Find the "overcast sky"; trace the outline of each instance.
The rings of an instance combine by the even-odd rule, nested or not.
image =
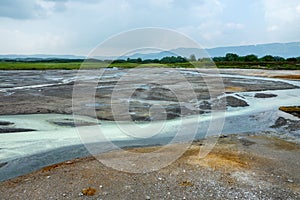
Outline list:
[[[267,43],[300,41],[300,0],[192,0],[188,1],[170,0],[150,0],[146,1],[138,0],[41,0],[0,0],[0,54],[35,54],[39,53],[52,54],[67,54],[86,55],[101,42],[109,37],[118,33],[136,28],[151,27],[159,27],[173,29],[187,35],[203,46],[208,48],[212,47]]]

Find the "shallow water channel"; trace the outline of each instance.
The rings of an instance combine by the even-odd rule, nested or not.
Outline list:
[[[228,107],[225,113],[214,113],[212,118],[211,113],[181,117],[164,121],[143,122],[129,123],[123,122],[117,123],[112,121],[98,120],[85,116],[75,116],[78,127],[75,126],[73,115],[67,114],[33,114],[1,115],[0,122],[11,122],[8,124],[0,125],[1,129],[9,128],[16,129],[21,128],[32,129],[36,131],[17,132],[4,132],[0,133],[0,180],[3,180],[36,170],[44,166],[74,158],[90,155],[84,144],[90,144],[95,143],[103,145],[103,148],[97,148],[98,153],[112,150],[113,148],[105,146],[106,143],[113,143],[118,147],[161,145],[167,144],[171,142],[185,142],[202,138],[206,136],[223,134],[246,133],[264,131],[285,131],[270,128],[279,117],[296,120],[293,116],[278,110],[279,106],[290,106],[299,105],[300,89],[273,90],[229,93],[234,96],[247,102],[250,105],[246,107]],[[48,81],[46,83],[34,82],[26,80],[26,85],[13,84],[13,81],[1,84],[0,92],[10,95],[19,90],[30,88],[40,88],[71,82],[73,73],[61,78],[52,74],[45,76]],[[237,78],[247,82],[255,84],[255,81],[280,81],[277,79],[224,74],[222,77],[231,78]],[[270,93],[278,96],[269,98],[256,98],[255,93]],[[120,123],[122,128],[131,131],[147,129],[148,131],[140,132],[139,135],[132,135],[125,131],[120,129]],[[293,85],[300,86],[300,81],[295,81],[279,80]],[[148,124],[155,133],[149,133]],[[292,134],[299,135],[299,130]],[[138,126],[137,129],[131,127]],[[176,141],[171,140],[176,137]],[[31,80],[35,80],[34,76]]]

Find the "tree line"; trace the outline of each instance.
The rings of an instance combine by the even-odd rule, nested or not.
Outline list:
[[[112,61],[112,63],[139,63],[143,64],[154,63],[166,64],[171,63],[169,64],[176,63],[182,63],[189,62],[189,59],[186,58],[181,56],[167,56],[160,59],[147,59],[143,60],[140,58],[135,59],[129,58],[125,59],[127,60],[121,59],[117,59]]]
[[[134,58],[120,59],[110,60],[88,59],[72,59],[50,58],[44,59],[38,58],[10,59],[4,58],[0,59],[0,62],[29,62],[33,63],[37,62],[48,63],[59,63],[78,62],[82,62],[86,61],[91,62],[100,62],[113,63],[111,64],[118,63],[130,63],[147,64],[151,63],[168,64],[184,63],[197,61],[204,62],[209,62],[213,61],[217,63],[227,62],[230,63],[244,63],[242,62],[253,63],[261,62],[264,63],[272,63],[283,62],[296,63],[300,62],[300,57],[285,58],[278,56],[266,55],[260,58],[254,54],[250,54],[245,56],[240,56],[234,53],[227,53],[224,57],[203,58],[199,58],[198,60],[194,54],[190,55],[189,58],[184,57],[180,56],[167,56],[160,59],[144,59],[138,58],[132,59]]]
[[[283,57],[278,56],[266,55],[260,58],[254,54],[250,54],[245,56],[240,56],[234,53],[227,53],[226,55],[222,57],[204,58],[200,58],[197,60],[196,56],[193,54],[188,58],[180,56],[170,56],[164,57],[160,59],[147,59],[143,60],[140,58],[135,59],[127,58],[127,60],[122,59],[118,59],[111,62],[114,63],[142,63],[140,64],[149,63],[159,63],[164,64],[171,63],[169,64],[176,63],[181,63],[197,61],[208,62],[212,61],[217,62],[300,62],[300,57],[283,58]]]
[[[232,53],[228,53],[223,57],[215,57],[211,59],[215,62],[286,62],[298,62],[300,61],[300,57],[295,57],[285,58],[278,56],[266,55],[262,57],[259,58],[259,57],[253,54],[251,54],[244,56],[240,56],[236,54]]]

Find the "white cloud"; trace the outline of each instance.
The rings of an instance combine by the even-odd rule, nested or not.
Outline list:
[[[64,38],[60,35],[56,35],[47,32],[42,34],[37,34],[30,32],[25,32],[21,30],[17,29],[0,29],[0,41],[1,45],[5,46],[5,49],[1,48],[0,53],[3,54],[21,54],[25,52],[29,54],[38,52],[39,53],[51,53],[55,54],[56,50],[65,47],[65,42]]]
[[[299,15],[300,13],[300,3],[296,8],[296,10],[298,13]]]
[[[239,29],[237,30],[242,29],[244,28],[244,24],[238,23],[230,22],[226,24],[226,27],[230,29]]]
[[[217,0],[205,0],[200,3],[196,5],[192,5],[190,8],[188,13],[190,13],[199,19],[205,19],[209,20],[209,18],[214,17],[218,15],[222,12],[223,8],[222,4]]]
[[[272,32],[273,31],[277,31],[279,27],[277,25],[274,25],[267,27],[267,31]]]
[[[166,8],[171,6],[171,4],[175,1],[171,0],[148,0],[149,3],[155,6],[160,7],[164,7]]]
[[[250,44],[272,42],[300,41],[300,6],[298,0],[246,0],[241,3],[237,3],[232,0],[192,0],[188,1],[172,0],[152,0],[146,1],[132,0],[28,0],[0,0],[0,33],[1,53],[9,52],[26,53],[24,54],[46,52],[66,54],[64,53],[86,54],[100,43],[112,35],[135,28],[152,27],[159,27],[173,29],[180,31],[207,47],[211,47],[229,45]]]
[[[178,31],[183,33],[191,37],[192,38],[197,38],[197,42],[202,46],[210,46],[214,43],[215,43],[217,39],[221,34],[222,36],[222,29],[218,28],[219,26],[220,28],[220,24],[210,23],[205,23],[205,22],[197,26],[187,26],[181,27],[177,29]]]
[[[265,12],[266,30],[272,33],[271,37],[275,39],[295,40],[299,40],[300,30],[300,16],[298,11],[298,7],[300,7],[299,2],[298,0],[284,0],[286,1],[278,0],[264,0]]]

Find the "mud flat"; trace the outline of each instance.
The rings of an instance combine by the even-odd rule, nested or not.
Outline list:
[[[72,94],[76,72],[59,70],[53,71],[23,71],[19,74],[14,71],[1,72],[0,103],[0,127],[3,133],[0,134],[1,154],[0,170],[5,176],[1,175],[0,192],[1,199],[131,199],[300,199],[299,155],[300,128],[298,115],[292,115],[299,106],[300,82],[271,77],[282,75],[290,75],[291,72],[258,70],[220,70],[224,88],[219,93],[216,74],[212,74],[210,70],[176,69],[191,84],[196,95],[179,102],[170,89],[172,85],[176,86],[178,94],[186,94],[186,82],[176,79],[171,79],[173,71],[166,71],[164,76],[156,72],[135,77],[123,82],[124,90],[134,88],[134,91],[128,100],[130,117],[135,121],[143,122],[152,121],[160,123],[161,116],[151,116],[149,110],[154,105],[158,105],[165,109],[164,114],[168,120],[166,124],[170,127],[176,127],[181,116],[189,122],[195,123],[194,116],[207,117],[216,103],[210,99],[209,91],[216,91],[217,101],[225,104],[225,121],[222,133],[215,148],[203,159],[198,158],[199,149],[206,145],[200,130],[191,147],[176,161],[158,171],[136,174],[115,170],[100,163],[93,157],[84,157],[90,154],[80,142],[80,138],[76,133],[76,125],[81,129],[88,129],[96,125],[94,119],[83,115],[77,124],[71,119],[72,107]],[[120,78],[129,71],[123,69],[113,69],[106,72],[95,87],[95,103],[85,98],[86,86],[100,77],[92,76],[93,71],[87,71],[79,77],[83,84],[79,90],[82,97],[78,111],[84,115],[84,110],[95,109],[101,128],[115,120],[111,110],[111,95]],[[166,131],[166,135],[156,138],[152,142],[149,138],[140,142],[131,143],[126,138],[118,145],[126,151],[141,153],[153,152],[163,145],[162,141],[173,135]],[[124,151],[109,150],[99,155],[108,158],[124,158]],[[108,125],[110,136],[115,135],[117,142],[121,136],[114,133],[116,127]],[[179,140],[164,156],[168,156],[182,144]],[[29,129],[34,131],[16,133],[21,129]],[[135,168],[144,167],[146,163],[138,163]],[[199,126],[204,127],[208,124],[200,122]],[[212,83],[208,88],[207,79]],[[9,129],[17,131],[10,134]],[[145,82],[148,78],[155,81]],[[160,78],[160,84],[154,82]],[[147,162],[150,166],[156,163]]]
[[[114,69],[103,72],[101,79],[95,75],[98,72],[90,71],[83,71],[77,79],[76,76],[76,71],[52,70],[54,71],[23,71],[19,73],[12,71],[2,71],[0,77],[0,114],[4,115],[13,114],[28,114],[47,113],[68,114],[72,114],[72,93],[75,80],[80,80],[84,83],[78,89],[82,97],[80,105],[77,105],[78,111],[82,114],[87,114],[90,109],[95,109],[97,118],[105,120],[115,120],[111,111],[111,105],[115,103],[110,100],[115,87],[122,76],[132,73],[130,80],[122,83],[124,90],[121,91],[125,93],[133,88],[135,89],[134,93],[128,97],[130,117],[135,121],[144,121],[159,120],[165,116],[157,116],[154,119],[149,116],[149,108],[154,105],[158,105],[165,109],[165,114],[167,119],[172,119],[178,117],[205,113],[207,110],[199,108],[199,103],[203,105],[203,101],[209,100],[213,91],[215,97],[223,95],[227,93],[274,90],[281,90],[294,89],[299,87],[281,80],[261,79],[239,76],[240,75],[260,75],[272,76],[274,72],[257,70],[221,70],[219,71],[227,76],[209,75],[210,70],[180,69],[177,70],[171,69],[162,73],[151,70],[150,74],[142,74],[137,70],[138,75],[134,76],[135,71],[124,69]],[[88,84],[97,81],[95,92],[95,103],[89,99],[84,99]],[[195,95],[185,94],[187,90],[187,82],[190,84]],[[171,78],[178,73],[185,79]],[[176,97],[179,95],[186,96],[183,102]],[[172,86],[176,86],[176,96],[174,93]],[[179,103],[184,103],[186,106],[179,105]],[[285,74],[288,72],[284,71],[281,73]],[[227,74],[236,74],[231,76]],[[117,105],[121,102],[115,102]]]

